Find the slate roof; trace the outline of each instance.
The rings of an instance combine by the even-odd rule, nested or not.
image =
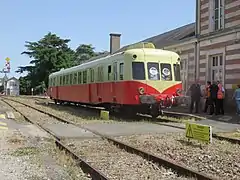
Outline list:
[[[139,42],[150,42],[154,44],[156,48],[158,48],[159,49],[165,47],[163,46],[167,46],[178,43],[178,42],[185,41],[187,40],[195,37],[195,23],[191,23],[173,30],[166,32],[162,34],[157,35],[141,41]],[[119,52],[126,50],[126,48],[130,45],[128,45],[119,49],[116,53]]]
[[[195,37],[195,23],[191,23],[189,24],[188,24],[178,28],[172,30],[149,38],[141,41],[139,42],[150,42],[154,44],[156,48],[160,49],[164,47],[165,46],[167,46],[178,43],[182,41],[187,41],[185,40],[191,39]],[[105,57],[111,54],[108,52],[106,52],[103,54],[92,58],[87,61],[92,61],[96,59]],[[115,53],[118,53],[122,51],[125,51],[126,49],[129,45],[128,45],[126,46],[125,46],[116,51]]]

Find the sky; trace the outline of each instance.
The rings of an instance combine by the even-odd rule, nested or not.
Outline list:
[[[137,42],[142,40],[165,32],[190,23],[195,22],[195,0],[124,0],[120,1],[114,0],[50,0],[0,0],[0,20],[1,26],[0,33],[0,69],[4,68],[6,56],[10,58],[11,70],[7,77],[20,77],[21,75],[15,72],[18,66],[28,65],[30,60],[26,55],[20,55],[25,49],[25,41],[39,41],[43,36],[49,32],[55,33],[62,38],[71,39],[69,45],[73,50],[80,44],[92,44],[96,51],[109,51],[109,33],[121,33],[121,46]],[[4,74],[1,74],[1,78]]]

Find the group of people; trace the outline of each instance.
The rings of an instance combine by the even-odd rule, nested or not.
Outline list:
[[[212,114],[219,115],[224,115],[224,106],[225,90],[223,86],[219,81],[211,83],[212,82],[208,81],[206,86],[204,95],[205,97],[205,101],[204,112],[207,113],[209,108],[210,108],[210,110],[209,114],[212,115]],[[189,90],[191,94],[191,100],[190,109],[190,113],[192,113],[194,105],[195,103],[195,113],[198,113],[200,101],[203,96],[201,90],[200,84],[199,84],[197,80],[194,84],[192,84]],[[240,117],[240,85],[238,85],[238,87],[235,91],[233,95],[233,99],[235,100],[237,108],[237,113]]]

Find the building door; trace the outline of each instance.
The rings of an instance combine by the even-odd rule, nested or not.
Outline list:
[[[211,66],[211,74],[210,72],[211,77],[210,78],[211,82],[216,81],[220,80],[219,81],[223,84],[224,83],[223,80],[224,80],[223,77],[223,56],[221,55],[214,55],[216,56],[212,56],[210,60]]]
[[[181,73],[182,87],[185,93],[187,91],[188,87],[188,82],[187,84],[188,79],[187,76],[188,72],[188,68],[187,59],[182,59],[180,63],[181,67],[181,71],[180,71]]]

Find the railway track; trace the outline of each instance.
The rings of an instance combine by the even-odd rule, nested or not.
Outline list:
[[[184,113],[169,111],[163,111],[163,116],[171,117],[174,118],[178,119],[183,118],[188,118],[196,120],[201,120],[206,118],[197,115]],[[52,100],[46,97],[32,96],[23,96],[23,98],[35,99],[38,103],[40,99],[41,100],[50,100],[50,101]],[[77,107],[86,108],[86,109],[90,109],[97,112],[102,109],[105,109],[103,108],[91,106],[79,105]],[[147,115],[142,115],[136,115],[140,118],[151,118],[152,120],[151,116]],[[64,106],[67,106],[76,107],[76,106],[77,105],[69,103],[71,104],[64,104]],[[163,121],[170,122],[168,119],[159,118]],[[47,103],[56,105],[55,104],[54,102],[49,102]],[[115,116],[119,115],[117,113],[113,115]],[[59,104],[57,105],[61,105],[63,104]]]
[[[51,117],[57,119],[57,120],[65,123],[74,125],[91,132],[107,140],[115,145],[119,148],[123,149],[128,152],[136,154],[148,160],[158,164],[172,169],[178,173],[179,174],[183,176],[195,177],[197,179],[218,179],[216,178],[197,171],[191,169],[183,165],[181,165],[171,160],[165,158],[159,157],[147,152],[137,148],[131,146],[131,145],[124,143],[95,131],[89,129],[80,125],[76,125],[75,123],[69,121],[45,111],[36,108],[21,102],[12,99],[4,98],[3,97],[3,101],[17,111],[19,111],[8,102],[6,101],[11,101],[17,103],[18,103],[27,107],[35,110],[42,113],[46,114]],[[40,125],[35,123],[29,119],[23,114],[19,112],[20,113],[29,121],[34,124],[35,124],[46,131],[54,136],[56,140],[56,144],[73,156],[73,157],[81,162],[81,167],[90,174],[93,178],[94,179],[108,179],[102,173],[82,159],[77,155],[71,151],[68,147],[61,142],[61,139],[55,135],[51,132],[50,132],[45,128]]]
[[[145,115],[136,115],[139,119],[136,119],[136,121],[140,119],[145,118],[147,120],[149,120],[149,122],[160,125],[165,126],[176,128],[180,129],[185,130],[185,127],[178,125],[175,124],[181,124],[176,122],[176,121],[164,118],[158,118],[154,120],[149,116]],[[218,140],[223,140],[231,142],[231,143],[240,144],[240,139],[228,137],[222,136],[215,133],[213,133],[213,138],[220,139]],[[194,115],[192,115],[192,116],[188,114],[187,115],[184,113],[166,112],[164,113],[168,115],[171,117],[176,117],[180,118],[183,117],[196,118],[199,120],[202,118]],[[99,109],[94,108],[90,109],[94,111],[98,114],[99,114]],[[70,107],[76,108],[76,106],[69,104]],[[84,106],[80,106],[83,108],[88,108],[90,107]],[[39,99],[37,96],[36,101],[40,102],[37,100]],[[56,104],[52,103],[50,104],[54,105]],[[176,123],[174,124],[168,124],[170,123]],[[47,99],[45,98],[39,98],[42,99]],[[116,116],[115,114],[114,116]],[[127,116],[126,118],[128,118]],[[132,118],[131,116],[130,118]]]
[[[172,120],[165,118],[162,117],[154,119],[149,115],[142,114],[138,114],[134,116],[123,115],[122,113],[110,113],[110,116],[115,119],[115,118],[119,119],[135,121],[138,121],[143,119],[153,121],[169,122],[173,122]],[[95,107],[82,105],[77,105],[77,106],[74,104],[60,104],[56,105],[54,102],[50,101],[51,102],[47,101],[48,105],[55,106],[65,106],[74,108],[78,108],[85,109],[92,112],[94,115],[98,116],[100,112],[100,110],[104,110],[104,108]],[[192,119],[196,120],[205,119],[202,117],[198,116],[189,114],[181,113],[177,113],[168,111],[164,111],[163,117],[164,116],[165,116],[177,119],[183,119],[181,118],[188,119]],[[36,98],[32,98],[38,103],[42,105],[44,101],[40,101],[47,98],[43,98],[35,97]],[[28,97],[29,99],[31,98],[29,97]],[[176,122],[178,121],[173,121]]]

